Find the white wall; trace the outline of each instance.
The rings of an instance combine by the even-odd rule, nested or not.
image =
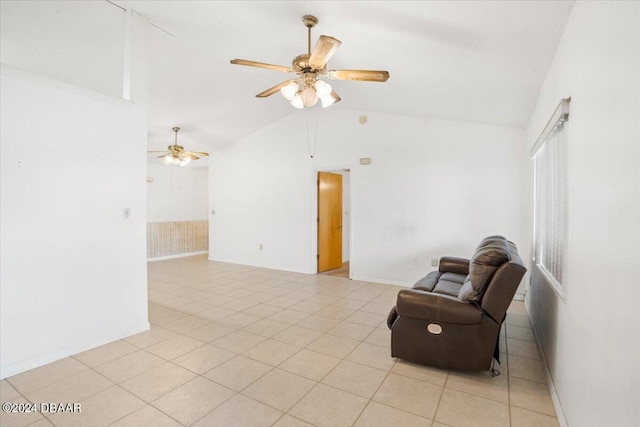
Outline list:
[[[1,303],[0,318],[0,377],[4,378],[148,328],[145,245],[146,193],[145,185],[147,116],[146,63],[144,52],[144,25],[134,17],[132,32],[132,102],[127,102],[2,66],[1,90],[1,170],[0,233],[1,237],[0,286]],[[129,219],[123,217],[125,207],[132,211]]]
[[[477,243],[487,235],[499,233],[516,242],[524,258],[529,259],[530,237],[530,168],[523,130],[517,129],[407,116],[367,113],[368,121],[364,126],[357,120],[364,112],[337,109],[320,111],[317,148],[314,158],[310,159],[306,137],[306,115],[315,113],[296,112],[213,155],[210,177],[211,208],[217,212],[210,222],[210,234],[217,237],[210,242],[210,259],[311,273],[316,273],[315,250],[317,237],[315,219],[316,203],[315,177],[318,170],[350,169],[352,245],[350,249],[352,278],[387,283],[412,284],[431,270],[430,258],[446,255],[470,256]],[[372,157],[372,165],[359,165],[360,157]],[[258,250],[261,242],[265,250]]]
[[[3,64],[49,77],[116,97],[122,95],[125,40],[125,22],[128,14],[120,8],[104,1],[28,1],[1,1],[0,6],[0,46]]]
[[[184,221],[199,221],[208,219],[208,167],[181,167],[173,165],[164,165],[158,159],[147,164],[147,176],[154,181],[147,183],[147,222]]]
[[[561,98],[572,96],[571,110],[568,128],[568,177],[569,185],[568,218],[567,300],[566,304],[542,282],[533,283],[526,301],[542,345],[565,418],[569,426],[633,426],[640,422],[640,370],[637,365],[640,358],[640,59],[640,2],[576,2],[553,63],[541,92],[527,132],[528,144],[532,145]]]

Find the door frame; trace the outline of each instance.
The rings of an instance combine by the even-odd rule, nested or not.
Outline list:
[[[311,180],[311,200],[310,219],[311,227],[310,246],[311,250],[310,265],[309,271],[313,274],[318,274],[317,252],[318,250],[318,226],[317,222],[318,208],[318,194],[317,181],[319,172],[328,172],[332,173],[341,172],[348,168],[349,172],[349,199],[347,205],[348,206],[349,240],[349,279],[352,279],[354,267],[353,261],[354,257],[354,231],[352,218],[353,214],[352,205],[353,207],[353,197],[354,167],[351,165],[343,165],[341,166],[332,166],[313,168]],[[343,203],[343,210],[346,208]]]

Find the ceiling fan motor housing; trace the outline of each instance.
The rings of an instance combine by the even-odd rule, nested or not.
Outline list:
[[[294,71],[300,73],[307,73],[311,72],[316,73],[322,73],[326,69],[326,65],[319,69],[312,67],[309,62],[310,56],[309,54],[302,54],[295,57],[292,63]]]

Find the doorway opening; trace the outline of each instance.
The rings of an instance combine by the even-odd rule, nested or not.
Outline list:
[[[317,179],[317,250],[317,270],[319,274],[350,278],[350,171],[346,169],[335,170],[318,172]]]

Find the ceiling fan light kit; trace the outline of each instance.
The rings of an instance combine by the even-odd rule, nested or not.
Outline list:
[[[174,165],[185,166],[190,162],[190,158],[186,157],[178,156],[173,156],[172,154],[168,154],[163,157],[162,156],[162,160],[165,165],[169,165],[173,164]]]
[[[166,165],[178,165],[184,167],[192,160],[197,160],[201,157],[205,156],[209,156],[209,154],[205,152],[195,152],[185,151],[184,147],[177,144],[177,135],[180,130],[179,126],[171,128],[175,134],[175,139],[174,144],[168,146],[168,150],[169,151],[157,157]],[[148,153],[154,153],[161,152],[163,151],[148,151]]]
[[[319,78],[322,75],[331,79],[382,82],[388,81],[389,75],[388,71],[360,70],[336,70],[326,71],[326,64],[342,42],[330,36],[321,35],[313,51],[311,51],[311,29],[319,22],[315,16],[305,15],[302,20],[308,31],[308,53],[296,56],[292,63],[292,67],[288,67],[240,59],[231,60],[232,64],[257,67],[299,74],[298,78],[283,82],[256,95],[259,98],[265,98],[279,91],[286,100],[295,108],[301,109],[315,106],[320,99],[323,109],[342,100],[334,90],[331,85]]]

